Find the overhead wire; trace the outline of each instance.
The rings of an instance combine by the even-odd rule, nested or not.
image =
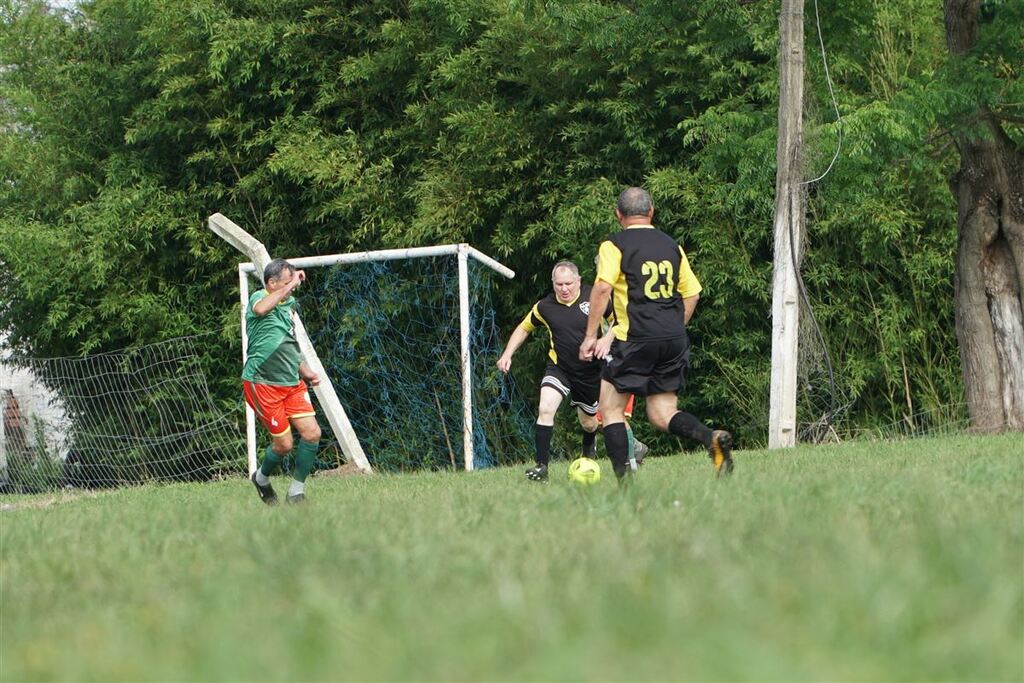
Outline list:
[[[800,296],[809,315],[812,326],[822,348],[827,370],[829,383],[829,411],[821,417],[821,428],[827,433],[837,412],[836,403],[836,386],[834,370],[829,351],[809,299],[796,259],[795,241],[792,211],[790,211],[788,224],[790,256]],[[824,179],[832,170],[841,153],[843,132],[841,115],[839,110],[829,69],[821,25],[818,0],[814,0],[816,27],[826,81],[836,117],[837,127],[837,144],[833,157],[825,171],[814,179],[800,182],[800,186],[812,185]]]

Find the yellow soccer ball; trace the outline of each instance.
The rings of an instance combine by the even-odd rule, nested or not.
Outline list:
[[[596,484],[601,479],[601,470],[600,466],[596,461],[586,457],[580,457],[572,462],[568,469],[568,477],[570,481],[583,485],[589,485]]]

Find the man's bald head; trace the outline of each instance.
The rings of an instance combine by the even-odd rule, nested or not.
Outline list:
[[[653,209],[653,203],[650,194],[642,188],[638,187],[631,187],[621,192],[618,198],[616,207],[619,213],[625,218],[639,216],[649,216]]]

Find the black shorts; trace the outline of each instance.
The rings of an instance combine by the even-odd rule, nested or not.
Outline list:
[[[619,393],[631,393],[642,396],[668,392],[678,393],[684,388],[689,364],[689,343],[687,335],[671,339],[651,341],[626,341],[614,340],[601,377],[611,383]]]
[[[541,386],[548,386],[555,389],[564,397],[570,397],[570,403],[589,415],[595,415],[597,411],[600,388],[601,372],[599,366],[595,365],[594,371],[585,373],[575,372],[571,373],[554,364],[548,364],[541,382]]]

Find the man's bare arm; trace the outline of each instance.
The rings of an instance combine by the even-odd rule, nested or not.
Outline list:
[[[261,317],[267,314],[288,297],[294,289],[298,287],[305,278],[304,271],[298,270],[294,272],[292,280],[282,287],[268,294],[253,305],[252,310],[254,314]]]
[[[694,313],[699,299],[699,295],[695,295],[683,298],[684,310],[684,323],[688,324]]]
[[[599,329],[612,292],[612,285],[602,280],[598,281],[592,288],[590,302],[590,310],[585,337],[581,345],[579,356],[581,360],[592,360],[597,340],[597,333]]]
[[[318,374],[308,367],[308,365],[302,360],[298,369],[300,376],[303,380],[308,381],[311,386],[316,386],[321,382]]]
[[[517,326],[497,363],[497,367],[503,372],[507,373],[511,366],[512,356],[525,341],[528,337],[530,333],[521,324]]]

